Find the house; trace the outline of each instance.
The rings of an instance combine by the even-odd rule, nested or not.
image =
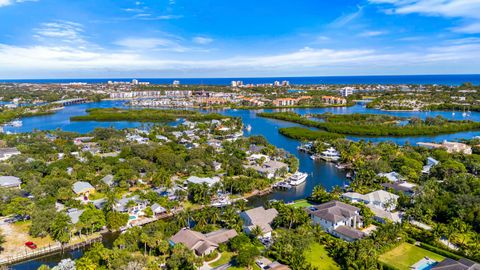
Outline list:
[[[80,210],[76,208],[72,208],[67,210],[67,214],[70,218],[73,225],[74,224],[78,223],[79,219],[79,218],[84,211],[85,210]]]
[[[157,215],[162,214],[167,212],[167,210],[163,207],[157,203],[155,203],[150,207],[154,214]]]
[[[441,143],[443,144],[432,143],[418,142],[417,144],[424,147],[436,149],[444,149],[449,153],[462,153],[468,155],[472,154],[472,148],[468,145],[463,143],[453,142],[449,142],[445,140]]]
[[[311,218],[314,225],[319,225],[329,233],[347,241],[354,241],[364,237],[364,233],[356,229],[362,225],[360,213],[360,209],[351,205],[346,204],[339,201],[331,201],[320,205],[309,207],[307,210]]]
[[[222,164],[216,161],[215,161],[211,164],[213,165],[213,169],[216,171],[217,171],[221,170],[222,166]]]
[[[347,100],[345,98],[332,96],[322,96],[322,102],[329,104],[346,104],[347,102]]]
[[[381,223],[385,223],[388,221],[386,220],[396,223],[400,223],[401,221],[401,217],[399,212],[393,212],[387,211],[383,209],[369,204],[369,205],[366,206],[373,212],[374,216],[373,218],[377,221]]]
[[[22,182],[20,179],[20,178],[13,176],[0,176],[0,187],[5,188],[16,188],[20,189]]]
[[[364,195],[357,193],[353,192],[349,192],[342,194],[342,197],[353,202],[362,202],[368,205],[371,205],[378,208],[388,211],[392,211],[396,206],[399,196],[395,194],[382,190],[378,190]]]
[[[108,186],[112,186],[114,183],[114,179],[113,175],[109,174],[110,175],[107,175],[100,180]]]
[[[400,181],[402,182],[386,183],[382,183],[381,185],[386,189],[391,189],[397,192],[401,192],[405,194],[410,196],[414,194],[416,186],[418,185],[404,181]]]
[[[391,172],[389,173],[380,173],[376,176],[383,177],[384,177],[388,179],[388,181],[392,182],[396,182],[403,181],[404,179],[399,173],[395,172]]]
[[[266,258],[262,256],[255,261],[258,267],[263,270],[289,270],[291,269],[287,266],[280,263],[276,261],[273,262]]]
[[[271,226],[270,226],[273,221],[277,216],[279,212],[275,208],[267,209],[263,207],[258,207],[240,213],[240,216],[244,223],[244,231],[249,235],[257,226],[261,228],[262,232],[262,237],[271,237],[271,233],[273,230]]]
[[[270,179],[275,178],[277,175],[278,171],[284,168],[287,172],[288,170],[288,166],[286,163],[278,161],[271,160],[265,162],[261,165],[244,165],[245,168],[251,168],[256,171],[260,174]]]
[[[126,136],[126,137],[128,141],[135,142],[141,144],[146,144],[149,140],[150,139],[141,136],[137,134],[130,134]]]
[[[125,196],[121,199],[117,201],[114,207],[114,210],[119,212],[123,212],[138,213],[139,211],[143,211],[147,206],[147,202],[143,200],[140,199],[138,195],[135,195],[131,197],[125,197]],[[133,206],[128,206],[128,205],[130,201],[131,201],[135,202],[131,205]]]
[[[422,173],[427,174],[430,172],[431,168],[439,164],[440,162],[431,157],[428,157],[427,159],[427,163],[422,169]]]
[[[221,229],[207,234],[205,234],[191,230],[187,228],[183,228],[172,237],[171,237],[169,241],[172,246],[181,243],[185,245],[189,249],[195,252],[196,256],[202,256],[210,254],[218,248],[219,244],[225,243],[229,241],[233,237],[237,236],[237,232],[234,230]]]
[[[0,148],[0,161],[4,161],[7,160],[13,156],[21,154],[21,152],[16,149],[18,148],[14,147],[12,148]]]
[[[205,177],[191,176],[185,181],[188,183],[198,184],[202,184],[206,183],[207,185],[211,187],[212,186],[216,183],[220,182],[220,178],[216,176],[214,177]]]
[[[93,137],[76,137],[78,138],[74,138],[74,140],[73,140],[75,145],[79,145],[89,142],[95,138]]]
[[[445,258],[445,259],[432,267],[431,270],[480,270],[480,264],[465,258],[461,258],[460,260],[456,261],[450,258]]]
[[[90,183],[82,181],[78,181],[73,184],[73,188],[72,188],[75,194],[84,196],[88,196],[90,194],[95,192],[95,189]]]

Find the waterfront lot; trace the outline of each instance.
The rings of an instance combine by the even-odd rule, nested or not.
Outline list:
[[[336,270],[341,268],[336,264],[336,263],[328,254],[328,253],[323,245],[316,243],[314,243],[310,248],[305,254],[305,255],[307,262],[311,263],[313,267],[315,267],[320,270]]]
[[[395,267],[401,270],[409,270],[411,266],[417,262],[425,257],[428,257],[434,260],[439,261],[443,261],[444,257],[435,253],[429,251],[413,245],[408,243],[402,243],[401,245],[379,256],[379,261]]]
[[[5,242],[2,246],[4,250],[0,254],[0,259],[15,255],[24,252],[29,252],[32,250],[25,246],[25,242],[31,241],[35,243],[39,249],[51,245],[55,245],[55,241],[52,240],[49,236],[42,238],[37,238],[31,237],[28,233],[30,221],[21,221],[23,222],[9,223],[1,223],[0,230],[5,237]]]

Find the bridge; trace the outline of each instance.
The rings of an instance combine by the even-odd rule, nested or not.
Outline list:
[[[76,104],[86,103],[89,100],[85,98],[73,98],[71,99],[60,100],[56,101],[50,103],[53,104],[59,104],[63,106],[71,105]]]

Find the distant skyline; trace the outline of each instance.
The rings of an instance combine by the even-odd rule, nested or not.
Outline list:
[[[386,75],[427,74],[480,74],[480,0],[337,0],[333,1],[303,0],[288,1],[280,0],[204,0],[200,1],[176,0],[129,1],[119,0],[0,0],[0,79],[57,78],[151,78],[240,77]]]

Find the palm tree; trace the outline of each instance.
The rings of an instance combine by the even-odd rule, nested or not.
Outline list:
[[[261,227],[257,225],[250,231],[250,232],[252,236],[256,238],[262,235],[263,233],[263,231]]]
[[[144,245],[144,256],[146,256],[147,243],[149,242],[149,238],[151,238],[145,233],[141,233],[140,236],[140,240]]]

